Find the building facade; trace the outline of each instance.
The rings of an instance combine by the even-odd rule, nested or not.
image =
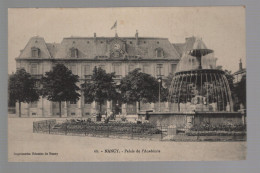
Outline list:
[[[241,83],[242,78],[245,78],[246,80],[246,68],[243,68],[243,63],[242,65],[241,59],[240,59],[238,71],[237,71],[232,74],[233,76],[233,81],[234,87],[237,87],[239,83],[240,81]],[[246,105],[240,102],[238,97],[235,93],[234,95],[234,101],[236,106],[234,107],[237,109],[241,111],[245,112],[246,106]],[[242,90],[241,92],[243,92]]]
[[[233,81],[234,85],[235,85],[239,82],[240,82],[243,76],[246,76],[246,68],[243,68],[243,66],[240,58],[239,66],[239,70],[232,74],[234,78]]]
[[[110,73],[115,72],[116,76],[115,80],[118,82],[131,71],[136,68],[140,68],[142,72],[147,73],[157,78],[158,77],[166,78],[170,73],[174,73],[182,55],[186,51],[187,47],[192,41],[194,37],[187,38],[185,43],[181,44],[173,44],[166,38],[159,38],[139,37],[137,31],[134,37],[119,37],[116,33],[114,37],[97,37],[96,33],[91,37],[74,37],[64,38],[61,43],[46,43],[44,38],[36,36],[31,38],[23,50],[21,50],[20,54],[16,59],[16,65],[18,69],[23,68],[33,76],[39,79],[47,72],[51,70],[54,65],[58,63],[64,63],[72,72],[80,77],[80,83],[90,79],[94,67],[100,67]],[[40,98],[39,102],[29,103],[22,103],[22,116],[27,117],[59,117],[58,103],[51,102],[44,98]],[[88,117],[97,112],[97,103],[94,102],[90,104],[86,103],[83,94],[82,92],[78,103],[68,102],[62,102],[62,117]],[[112,111],[117,114],[128,115],[136,115],[138,108],[138,103],[132,103],[122,104],[117,102],[108,101],[102,108],[103,113]],[[141,104],[141,109],[145,110],[150,109],[158,112],[159,103],[152,103],[150,104]],[[165,112],[169,112],[170,108],[168,103],[161,103],[161,111]]]

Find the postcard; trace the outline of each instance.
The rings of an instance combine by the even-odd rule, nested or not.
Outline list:
[[[206,161],[245,160],[247,151],[246,70],[245,6],[220,6],[218,7],[152,7],[94,8],[9,8],[8,15],[8,162],[98,162],[131,161]]]

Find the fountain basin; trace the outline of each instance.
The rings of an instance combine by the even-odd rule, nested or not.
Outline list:
[[[186,112],[188,113],[182,112],[150,112],[144,113],[146,112],[140,112],[142,113],[138,113],[138,119],[142,120],[146,119],[147,120],[154,125],[159,126],[168,126],[173,125],[177,127],[178,128],[183,128],[190,127],[194,125],[198,125],[206,122],[212,125],[217,125],[229,123],[234,124],[245,124],[245,115],[240,112]]]

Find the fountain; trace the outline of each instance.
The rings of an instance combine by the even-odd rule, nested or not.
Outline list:
[[[169,89],[169,97],[168,99],[171,103],[173,113],[174,112],[218,112],[220,111],[233,112],[233,104],[229,84],[224,71],[216,69],[215,65],[216,59],[212,56],[213,50],[207,48],[201,39],[196,38],[196,40],[193,45],[192,49],[187,51],[182,57],[181,61],[178,65],[177,70],[172,80],[171,85]]]
[[[200,38],[192,37],[188,41],[185,48],[186,52],[182,56],[172,80],[169,90],[168,104],[169,110],[168,112],[159,112],[139,113],[139,117],[149,117],[149,122],[158,126],[169,126],[173,125],[179,128],[189,128],[196,124],[199,125],[204,122],[217,125],[228,123],[239,124],[243,123],[242,113],[233,111],[233,105],[229,83],[226,77],[225,72],[216,68],[216,59],[213,54],[213,50],[207,48]]]

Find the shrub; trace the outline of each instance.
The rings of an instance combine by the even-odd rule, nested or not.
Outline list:
[[[87,121],[87,123],[91,123],[92,122],[91,118],[88,118]]]
[[[194,131],[246,131],[246,125],[239,124],[235,124],[229,123],[223,124],[213,125],[207,122],[204,122],[198,125],[195,125],[189,130]]]
[[[104,122],[106,125],[109,121],[110,117],[107,117]]]
[[[123,117],[120,119],[124,122],[128,119],[125,117]]]

